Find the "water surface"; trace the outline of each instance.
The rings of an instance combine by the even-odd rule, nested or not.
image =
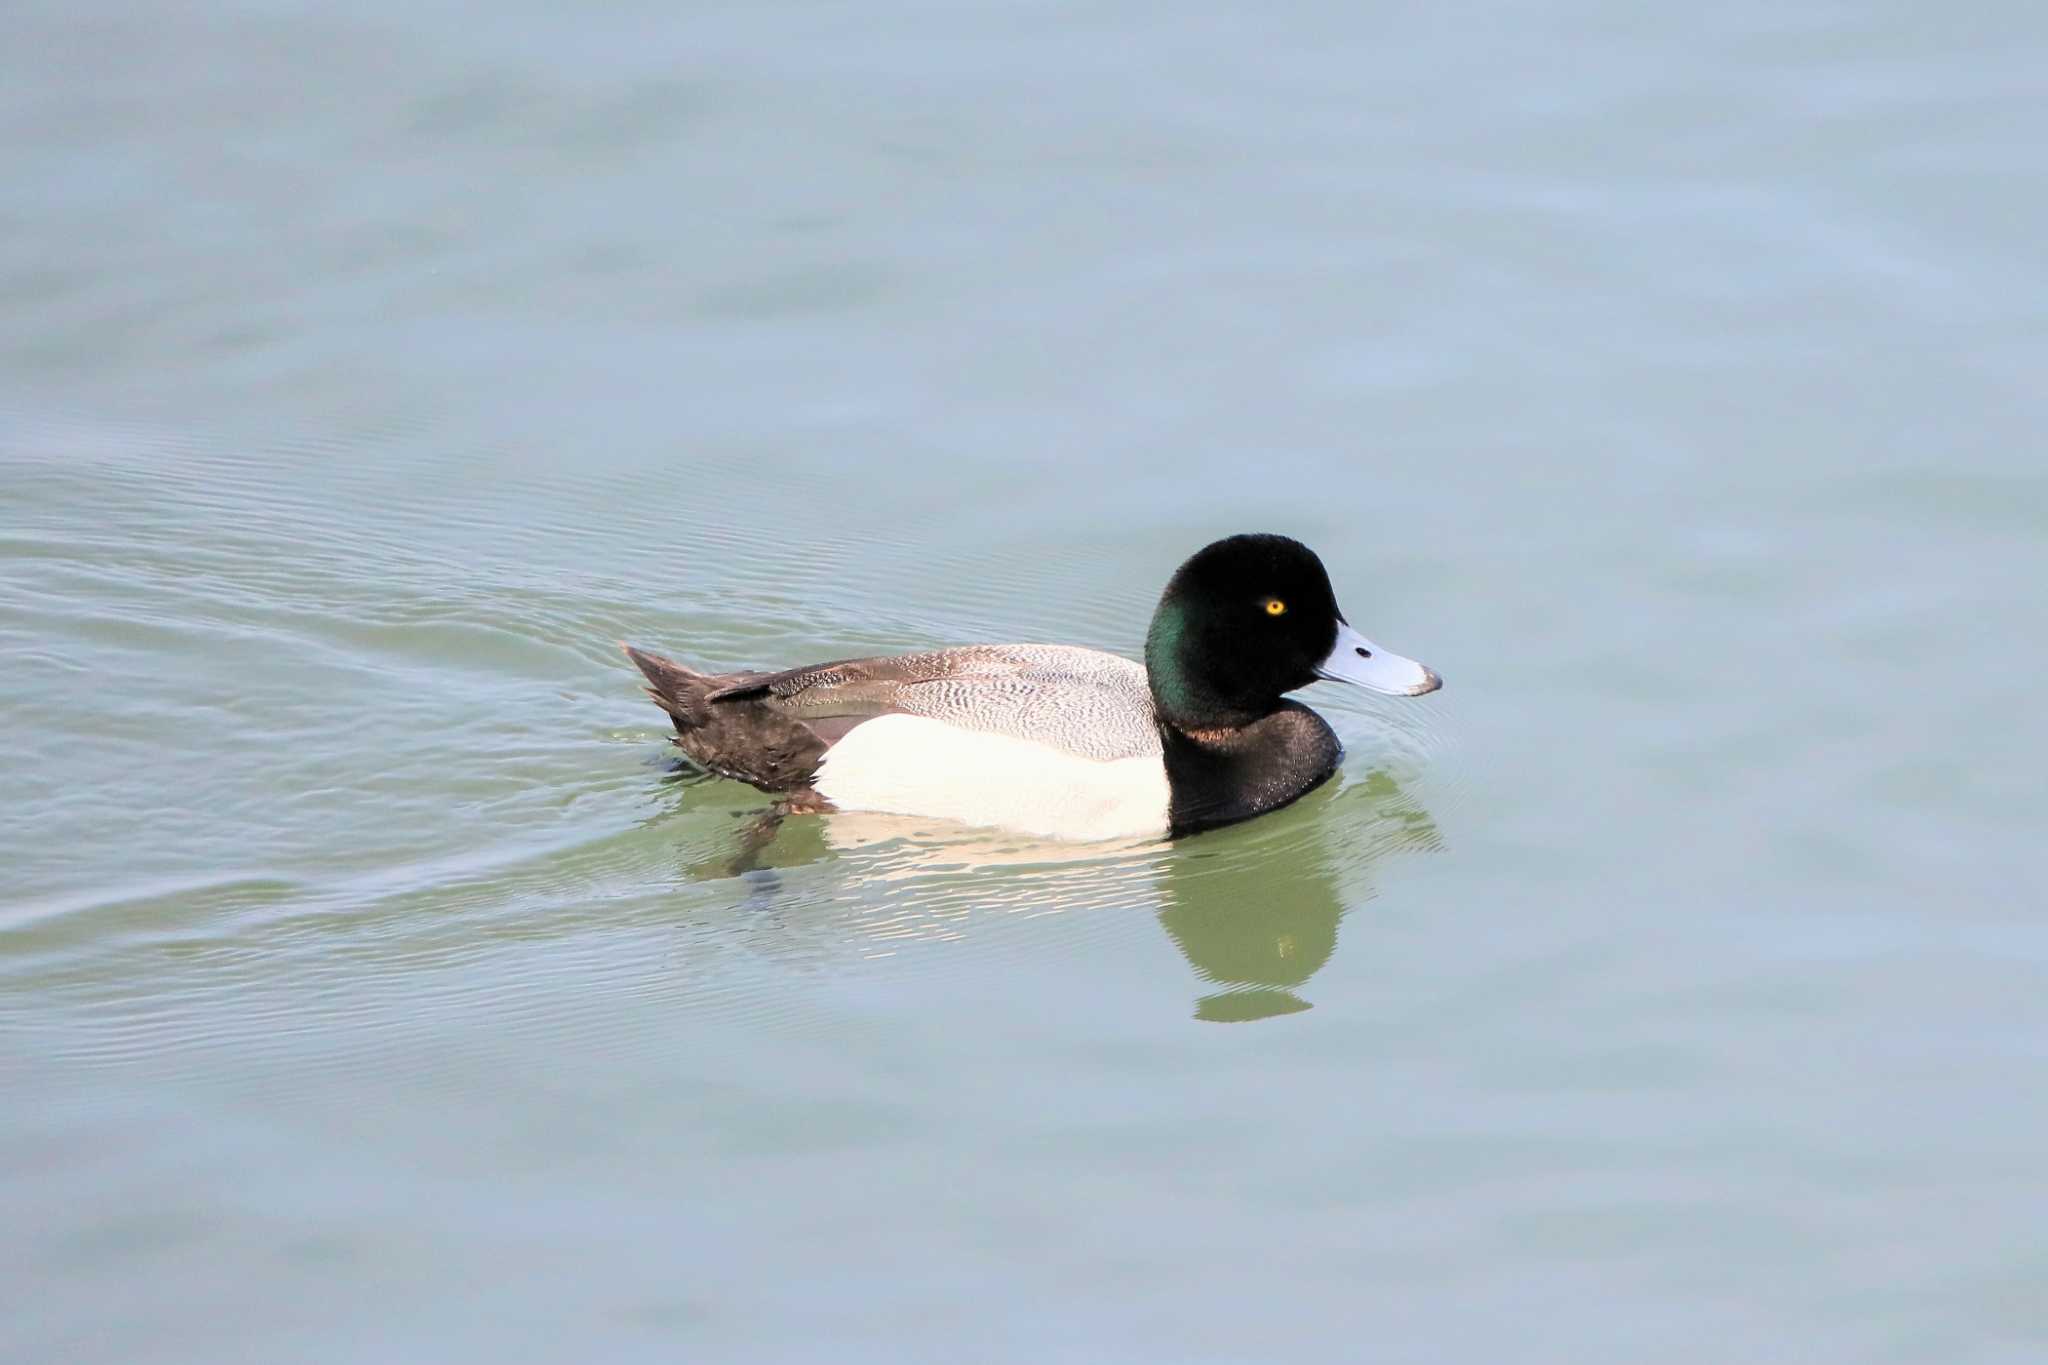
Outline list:
[[[0,1037],[0,1354],[25,1360],[1734,1361],[2035,1362],[2048,1350],[2048,1000],[2042,907],[2048,503],[2041,14],[2022,4],[1643,7],[849,6],[118,6],[29,0],[0,55]],[[1270,819],[1176,844],[1061,849],[915,822],[793,820],[743,868],[757,793],[678,772],[616,640],[730,668],[976,640],[1062,640],[1134,653],[1165,575],[1205,539],[1246,528],[1288,531],[1320,549],[1356,625],[1445,674],[1446,691],[1410,704],[1311,689],[1349,749],[1339,781]]]

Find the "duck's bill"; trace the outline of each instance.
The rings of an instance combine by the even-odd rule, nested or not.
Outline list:
[[[1385,650],[1340,621],[1335,645],[1331,653],[1317,668],[1318,676],[1325,679],[1349,682],[1389,695],[1420,696],[1442,687],[1442,680],[1436,673],[1416,661]]]

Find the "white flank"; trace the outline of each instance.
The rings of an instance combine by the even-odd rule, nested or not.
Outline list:
[[[814,782],[815,789],[840,809],[938,817],[970,825],[997,827],[1054,839],[1087,840],[1156,836],[1168,829],[1169,793],[1162,758],[1155,754],[1105,761],[1088,759],[1033,741],[976,731],[919,716],[887,715],[861,723],[827,751]]]

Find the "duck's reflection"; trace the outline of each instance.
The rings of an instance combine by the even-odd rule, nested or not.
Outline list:
[[[1158,919],[1197,975],[1222,988],[1196,1000],[1195,1018],[1213,1022],[1243,1022],[1307,1010],[1311,1004],[1296,993],[1332,956],[1347,903],[1369,898],[1373,865],[1392,852],[1440,847],[1433,820],[1385,773],[1373,773],[1290,818],[1247,825],[1186,841],[1167,864]],[[1344,854],[1338,857],[1326,842],[1342,833]]]
[[[1246,1022],[1310,1009],[1299,991],[1333,955],[1345,910],[1371,898],[1373,869],[1391,853],[1437,849],[1442,843],[1433,819],[1391,776],[1376,772],[1317,793],[1287,812],[1168,845],[1128,846],[1122,853],[1096,845],[1051,845],[901,818],[858,815],[785,817],[773,811],[733,811],[735,832],[685,866],[683,876],[695,882],[745,876],[757,903],[778,897],[780,870],[832,859],[853,863],[867,887],[892,886],[887,924],[898,935],[920,909],[956,937],[965,919],[989,911],[1102,909],[1150,901],[1166,934],[1209,989],[1194,1002],[1194,1018],[1214,1022]]]
[[[1221,867],[1195,869],[1195,859],[1177,860],[1168,876],[1160,923],[1198,976],[1223,988],[1196,1001],[1195,1017],[1212,1022],[1241,1022],[1309,1009],[1310,1005],[1293,992],[1325,964],[1334,950],[1343,910],[1336,877],[1319,849],[1304,857],[1284,859],[1267,854],[1217,859]]]

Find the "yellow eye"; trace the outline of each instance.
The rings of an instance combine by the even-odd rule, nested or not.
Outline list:
[[[1266,615],[1278,617],[1287,611],[1287,605],[1283,600],[1276,598],[1267,598],[1263,604]]]

